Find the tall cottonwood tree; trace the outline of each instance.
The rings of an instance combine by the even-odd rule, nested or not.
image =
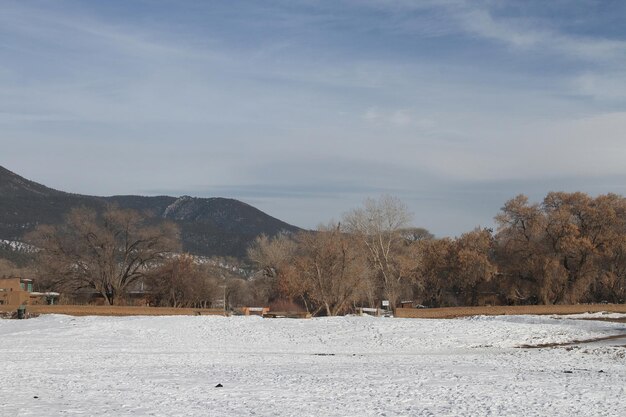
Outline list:
[[[417,276],[418,293],[424,302],[433,307],[456,305],[476,305],[479,301],[479,290],[482,285],[491,281],[498,270],[493,260],[493,250],[494,240],[490,229],[476,229],[455,239],[447,238],[426,240],[421,242],[417,252],[418,266],[416,270]]]
[[[281,233],[273,237],[269,237],[265,235],[258,236],[248,249],[247,254],[248,259],[253,265],[257,271],[250,286],[255,292],[255,299],[267,303],[273,302],[283,296],[290,298],[296,295],[289,292],[293,288],[293,284],[287,286],[285,283],[291,273],[293,266],[292,262],[298,247],[292,235],[284,233]]]
[[[345,215],[343,222],[344,231],[357,237],[366,250],[369,265],[373,272],[380,291],[379,296],[388,299],[394,307],[408,287],[407,283],[413,277],[412,272],[415,266],[414,257],[410,254],[405,233],[411,219],[407,206],[397,198],[385,195],[377,199],[367,199],[361,208],[354,209]]]
[[[547,195],[541,205],[528,203],[526,196],[519,196],[507,202],[496,219],[499,224],[497,239],[499,268],[504,280],[520,295],[519,299],[548,304],[559,303],[572,303],[598,300],[598,297],[606,297],[616,301],[624,299],[625,283],[624,247],[626,232],[626,199],[613,193],[593,198],[583,193],[552,192]]]
[[[549,303],[550,297],[548,289],[550,287],[551,263],[548,257],[544,232],[546,225],[546,219],[539,204],[530,204],[528,198],[523,195],[519,195],[505,203],[500,212],[495,219],[498,225],[496,237],[496,257],[499,268],[499,274],[498,278],[501,289],[505,294],[508,301],[516,304]]]
[[[107,304],[115,304],[130,286],[145,276],[148,271],[164,260],[173,252],[179,250],[180,245],[177,227],[170,223],[160,222],[152,225],[136,211],[109,207],[101,214],[90,208],[76,208],[70,211],[63,224],[56,226],[45,225],[39,226],[28,237],[29,242],[38,247],[39,264],[43,274],[51,280],[51,285],[61,289],[70,289],[91,288],[103,296]]]
[[[479,290],[482,285],[491,281],[496,273],[497,268],[493,261],[493,256],[494,238],[490,229],[482,229],[478,228],[473,231],[461,235],[455,242],[455,251],[453,261],[454,266],[453,273],[456,287],[461,296],[460,298],[463,304],[468,305],[477,305],[479,298]]]
[[[341,231],[339,225],[335,224],[318,227],[317,232],[301,232],[295,237],[299,249],[293,261],[295,268],[291,269],[292,275],[288,282],[295,287],[293,292],[300,292],[300,296],[306,299],[317,311],[322,310],[329,316],[333,316],[344,313],[350,309],[353,303],[361,298],[369,277],[366,258],[353,237]]]
[[[443,238],[439,239],[431,239],[420,242],[417,252],[417,256],[418,266],[416,270],[416,294],[423,303],[431,307],[439,307],[450,303],[450,296],[451,284],[453,280],[453,269],[452,260],[454,256],[454,241],[450,238]]]

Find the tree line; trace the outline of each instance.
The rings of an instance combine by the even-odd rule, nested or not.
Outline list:
[[[406,206],[396,198],[388,197],[366,201],[362,207],[347,213],[341,221],[322,226],[315,232],[304,232],[294,235],[281,235],[273,238],[259,237],[249,251],[249,257],[262,272],[260,277],[273,285],[273,296],[295,300],[312,311],[329,315],[343,314],[359,306],[379,306],[382,300],[388,300],[393,307],[405,300],[412,300],[427,307],[491,304],[555,304],[601,302],[623,303],[626,297],[626,199],[613,193],[594,198],[584,193],[551,192],[541,203],[530,203],[526,196],[520,195],[507,202],[496,217],[497,230],[478,228],[455,238],[435,238],[426,229],[408,227],[410,219]]]
[[[27,236],[28,243],[36,247],[36,261],[26,267],[0,261],[0,272],[29,273],[38,277],[40,288],[72,293],[86,291],[97,295],[107,304],[125,303],[131,293],[139,293],[152,305],[180,307],[214,307],[218,305],[271,305],[283,308],[301,308],[316,314],[331,315],[345,314],[359,307],[377,307],[385,299],[394,307],[407,300],[429,307],[492,304],[541,304],[605,302],[623,303],[626,296],[626,198],[613,194],[592,197],[586,194],[554,192],[547,195],[541,203],[530,203],[527,197],[520,195],[506,202],[496,217],[496,229],[478,228],[454,238],[436,238],[424,228],[410,227],[411,217],[407,208],[399,199],[388,196],[366,200],[362,206],[346,213],[340,221],[320,226],[317,230],[258,237],[248,249],[248,275],[233,270],[234,260],[208,260],[181,253],[180,232],[175,225],[131,210],[110,207],[101,212],[86,208],[73,208],[62,225],[40,225]]]

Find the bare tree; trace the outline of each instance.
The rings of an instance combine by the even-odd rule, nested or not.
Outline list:
[[[519,298],[544,303],[571,303],[592,301],[600,299],[623,300],[626,275],[624,251],[626,238],[626,199],[613,194],[603,195],[593,198],[583,193],[552,192],[548,194],[541,205],[528,203],[526,196],[519,196],[507,202],[498,216],[497,255],[500,275],[508,278],[509,284],[517,288],[513,291]]]
[[[210,307],[221,292],[219,287],[222,282],[221,277],[205,266],[197,263],[191,255],[184,254],[179,256],[174,256],[166,261],[162,266],[149,272],[145,281],[154,304],[163,306],[176,307],[192,307],[205,308]]]
[[[494,242],[491,230],[478,228],[473,231],[464,234],[456,240],[455,247],[453,275],[455,284],[461,296],[460,298],[463,303],[467,305],[477,305],[479,294],[478,292],[481,285],[492,280],[497,271],[497,267],[492,261],[492,255]]]
[[[414,267],[413,257],[407,252],[406,239],[403,232],[409,224],[411,217],[405,204],[397,198],[389,196],[383,196],[378,199],[366,199],[362,208],[354,209],[345,215],[343,223],[345,231],[358,237],[368,253],[368,261],[380,285],[381,295],[389,300],[392,305],[396,305],[402,293],[404,281],[408,280]]]
[[[333,316],[347,312],[352,304],[361,298],[363,290],[367,283],[369,272],[366,259],[352,236],[342,232],[338,224],[330,224],[318,228],[317,232],[302,232],[296,236],[299,250],[294,260],[295,268],[291,270],[291,278],[288,282],[294,286],[293,292],[308,300],[318,311],[324,310],[327,316]]]
[[[501,211],[495,218],[498,225],[498,230],[496,236],[496,256],[498,267],[498,280],[509,301],[516,304],[525,304],[541,302],[549,304],[551,297],[549,289],[555,271],[548,256],[545,237],[546,219],[539,204],[530,204],[527,197],[523,195],[518,196],[506,202]]]
[[[286,281],[290,275],[289,271],[293,268],[293,259],[298,248],[297,244],[294,240],[291,235],[282,233],[274,237],[263,235],[256,238],[247,251],[248,258],[258,271],[252,279],[249,288],[255,291],[254,299],[265,303],[274,301],[282,296],[292,297],[296,296],[290,292],[293,288],[293,283],[287,285]]]
[[[448,303],[448,298],[453,276],[452,260],[454,256],[454,241],[449,238],[423,240],[418,244],[417,257],[418,265],[417,270],[416,289],[417,294],[421,299],[423,303],[433,307],[439,307]]]
[[[173,224],[160,222],[155,225],[149,225],[145,218],[135,211],[109,207],[100,216],[96,211],[86,208],[78,208],[71,210],[63,224],[58,226],[40,226],[28,236],[29,242],[38,247],[39,264],[45,275],[52,278],[52,284],[58,287],[68,289],[90,288],[100,293],[108,304],[115,304],[129,286],[145,276],[147,271],[165,259],[180,246],[177,229]]]

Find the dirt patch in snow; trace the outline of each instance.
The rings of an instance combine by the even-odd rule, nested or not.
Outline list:
[[[622,334],[595,338],[582,340],[575,340],[570,342],[558,343],[551,343],[532,345],[527,344],[519,346],[519,348],[528,349],[548,348],[555,347],[562,347],[594,343],[598,342],[616,340],[622,339],[626,340],[626,333]]]

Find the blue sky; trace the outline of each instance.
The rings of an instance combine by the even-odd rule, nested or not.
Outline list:
[[[626,1],[466,1],[462,0],[206,1],[143,0],[97,1],[3,1],[0,18],[0,165],[54,188],[86,194],[156,194],[233,197],[247,202],[279,218],[302,227],[314,227],[360,205],[364,198],[390,193],[404,200],[413,212],[415,225],[426,227],[438,235],[457,235],[476,226],[493,226],[493,217],[506,200],[524,192],[537,202],[550,190],[626,193]]]

